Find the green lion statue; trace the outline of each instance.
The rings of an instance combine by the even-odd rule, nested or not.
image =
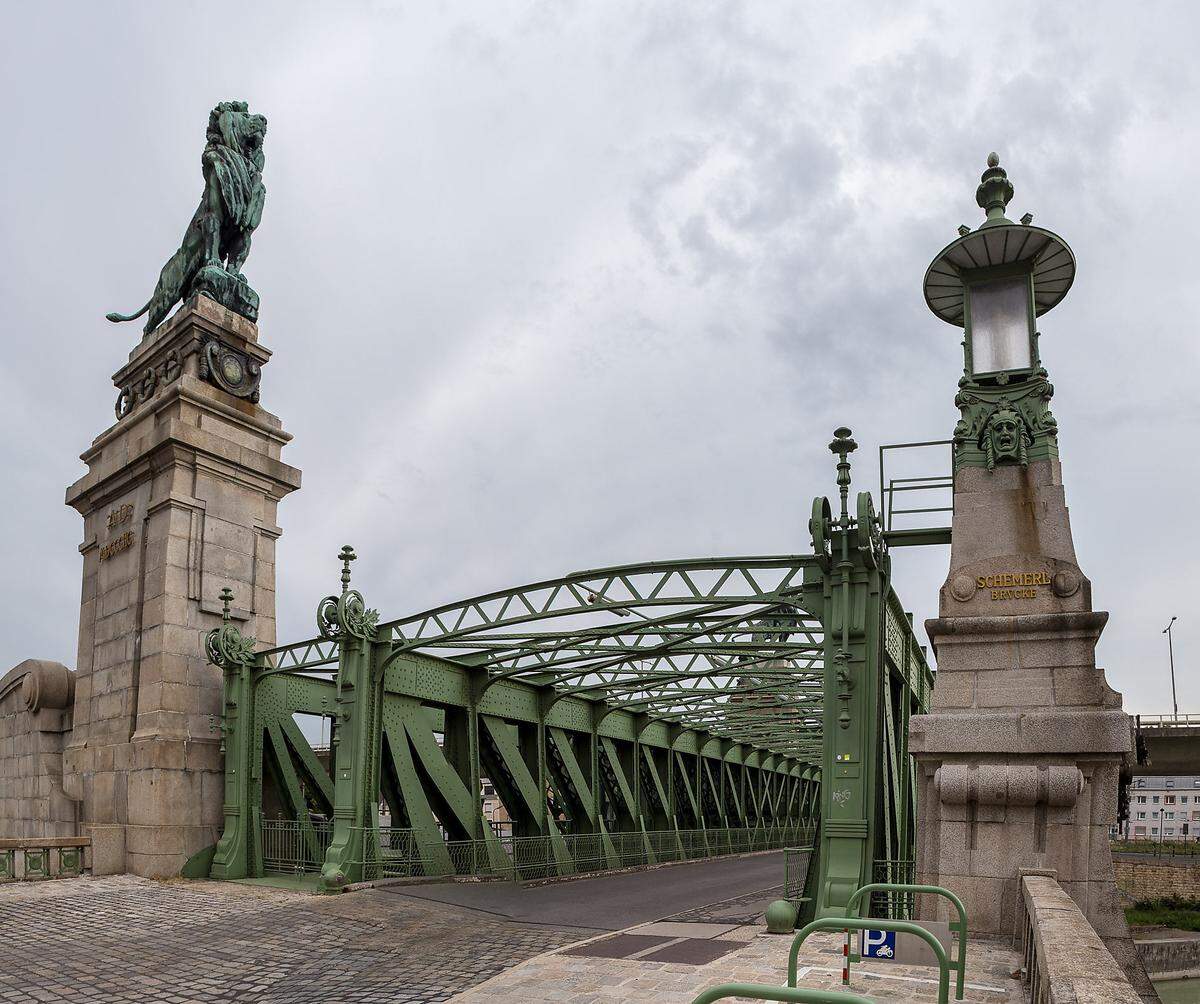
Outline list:
[[[267,124],[265,116],[249,113],[246,101],[229,101],[218,104],[210,113],[202,162],[204,189],[200,203],[186,231],[181,246],[164,265],[152,297],[139,311],[128,315],[110,313],[105,316],[113,323],[133,320],[148,312],[144,333],[149,335],[167,316],[175,304],[201,291],[251,321],[257,320],[259,299],[240,271],[250,251],[252,234],[260,222],[265,196],[262,174],[264,163],[263,145]]]

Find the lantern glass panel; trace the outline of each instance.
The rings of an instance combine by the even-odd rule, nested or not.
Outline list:
[[[1026,276],[998,279],[970,285],[970,328],[972,369],[975,374],[1029,368],[1032,364],[1029,313],[1029,280]]]

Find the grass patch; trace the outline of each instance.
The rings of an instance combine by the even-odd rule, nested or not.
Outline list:
[[[1127,923],[1133,926],[1159,926],[1191,931],[1200,931],[1200,900],[1172,896],[1158,899],[1138,901],[1125,910]]]

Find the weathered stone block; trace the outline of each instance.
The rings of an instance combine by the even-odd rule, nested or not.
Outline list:
[[[90,867],[93,875],[99,876],[124,873],[126,869],[125,824],[111,824],[93,823],[84,825],[85,835],[90,836],[92,843],[90,850]]]

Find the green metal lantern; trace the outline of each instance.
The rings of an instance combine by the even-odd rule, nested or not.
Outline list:
[[[995,153],[991,153],[975,197],[987,218],[974,232],[962,225],[957,239],[942,249],[927,269],[924,281],[925,300],[935,316],[963,330],[964,372],[956,402],[963,415],[954,432],[956,470],[963,466],[985,466],[989,471],[1004,463],[1027,465],[1034,460],[1057,458],[1057,425],[1047,406],[1053,391],[1041,362],[1037,319],[1062,301],[1075,279],[1075,256],[1062,237],[1034,225],[1028,213],[1016,224],[1004,215],[1015,190]]]
[[[976,193],[977,204],[986,211],[986,219],[974,232],[960,227],[960,237],[942,250],[928,268],[924,282],[925,298],[931,310],[943,320],[965,330],[966,375],[981,382],[1004,381],[1018,375],[1032,375],[1040,364],[1035,319],[1056,306],[1068,292],[1075,275],[1075,256],[1064,240],[1052,232],[1031,225],[1032,216],[1026,215],[1019,224],[1006,219],[1004,212],[1015,191],[995,153],[991,154]]]

